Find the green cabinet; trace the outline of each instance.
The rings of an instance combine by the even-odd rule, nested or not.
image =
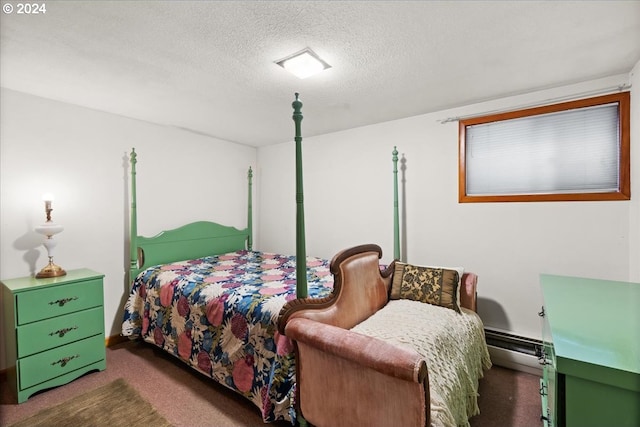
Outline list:
[[[614,426],[619,427],[640,426],[640,316],[638,308],[640,301],[640,283],[622,282],[552,275],[540,275],[544,303],[543,314],[543,376],[540,389],[543,405],[543,419],[545,426],[588,427]]]
[[[9,384],[16,391],[18,404],[24,402],[35,392],[67,383],[92,370],[102,370],[106,369],[103,294],[103,275],[88,269],[68,271],[66,276],[43,279],[29,277],[2,280],[4,328],[3,332]]]

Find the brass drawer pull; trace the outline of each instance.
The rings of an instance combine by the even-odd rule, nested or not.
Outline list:
[[[547,388],[546,384],[542,384],[539,389],[539,394],[542,396],[546,396],[547,394]]]
[[[542,365],[552,364],[548,361],[547,357],[546,352],[545,353],[544,349],[538,357],[538,362]]]
[[[65,367],[68,362],[75,358],[79,358],[79,357],[78,353],[77,355],[66,357],[63,358],[55,362],[52,362],[51,365],[55,365],[59,363],[61,367]]]
[[[59,299],[55,301],[49,302],[49,305],[54,305],[56,304],[62,307],[63,306],[68,302],[75,300],[79,299],[77,298],[79,297],[75,296],[74,297]]]
[[[73,330],[75,330],[79,328],[76,326],[73,327],[60,329],[54,332],[49,333],[50,336],[58,335],[60,338],[64,337],[65,334]]]
[[[540,420],[543,421],[547,421],[547,425],[550,427],[552,427],[552,419],[550,411],[549,407],[548,409],[547,407],[546,416],[543,413],[540,417]]]

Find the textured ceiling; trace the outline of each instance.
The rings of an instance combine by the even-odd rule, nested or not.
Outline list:
[[[310,136],[435,111],[489,99],[629,72],[640,57],[640,1],[339,1],[47,1],[45,15],[1,14],[0,77],[2,87],[151,122],[181,128],[231,141],[257,146],[293,140],[292,108],[293,92],[300,92],[304,107],[303,135]],[[300,81],[273,62],[309,46],[333,67],[317,76]]]

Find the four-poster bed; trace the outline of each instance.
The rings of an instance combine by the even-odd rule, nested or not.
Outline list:
[[[195,369],[251,400],[260,410],[264,421],[287,420],[294,422],[295,360],[291,341],[277,331],[278,314],[285,303],[296,298],[324,298],[333,291],[333,280],[327,260],[307,256],[305,251],[301,137],[302,104],[297,94],[292,106],[294,110],[296,157],[296,256],[290,256],[257,251],[252,248],[252,169],[248,173],[248,209],[247,228],[242,230],[207,221],[196,222],[149,237],[137,236],[136,169],[137,155],[134,149],[131,154],[130,284],[131,292],[125,305],[122,334],[131,338],[140,338],[163,349]],[[398,240],[397,187],[394,191],[395,229]],[[397,152],[394,147],[394,185],[397,185]],[[395,256],[399,258],[399,243],[394,243]],[[306,259],[306,265],[295,260]]]

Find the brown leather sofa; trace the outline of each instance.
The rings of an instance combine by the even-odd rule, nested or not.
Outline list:
[[[388,301],[394,267],[394,262],[382,271],[378,263],[383,253],[378,245],[369,244],[346,249],[333,257],[330,268],[334,276],[334,291],[331,296],[320,299],[299,299],[291,301],[284,306],[279,317],[279,330],[294,342],[296,354],[296,407],[299,416],[317,427],[364,426],[428,426],[430,422],[429,374],[424,359],[414,350],[393,345],[373,337],[362,335],[349,330],[386,305]],[[460,288],[461,306],[476,311],[476,292],[477,276],[471,273],[463,274]]]

